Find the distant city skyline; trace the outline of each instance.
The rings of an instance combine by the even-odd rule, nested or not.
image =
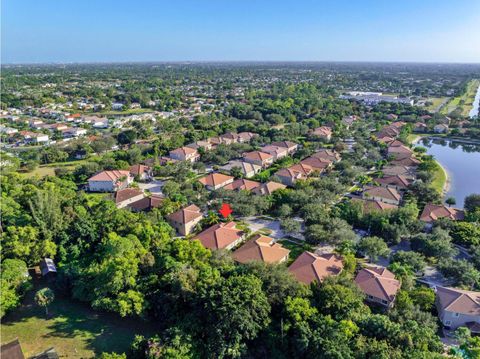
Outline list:
[[[71,0],[67,1],[45,0],[3,0],[1,16],[1,63],[153,62],[286,61],[329,62],[441,62],[480,63],[480,0],[434,0],[391,2],[376,0],[347,1],[343,0],[308,0],[224,1],[220,0],[200,1],[189,0],[165,1],[143,0],[133,2],[124,0]]]

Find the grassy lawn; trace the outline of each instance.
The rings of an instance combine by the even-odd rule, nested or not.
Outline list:
[[[480,84],[480,79],[473,79],[468,83],[466,92],[462,95],[453,98],[444,105],[440,111],[441,114],[447,115],[458,108],[461,112],[462,116],[468,116],[469,113],[473,106],[473,103],[477,89]]]
[[[447,174],[444,168],[437,162],[438,166],[434,174],[433,180],[431,186],[441,194],[443,194],[443,190],[444,190],[447,179]]]
[[[279,243],[285,248],[290,249],[289,258],[287,265],[289,265],[305,251],[312,251],[312,246],[306,243],[302,242],[294,242],[290,240],[284,239],[282,239],[277,242]]]
[[[28,293],[22,306],[6,316],[2,321],[1,326],[2,343],[8,342],[18,337],[26,358],[52,347],[55,348],[60,357],[85,358],[92,358],[104,351],[122,353],[128,350],[133,339],[136,334],[151,336],[154,332],[153,326],[140,320],[123,319],[112,314],[95,312],[86,305],[69,299],[57,296],[49,309],[49,317],[46,317],[44,309],[33,304],[34,291]]]
[[[439,106],[448,98],[446,97],[431,97],[433,98],[428,98],[427,101],[433,103],[430,105],[425,107],[428,111],[435,112],[437,111]]]
[[[36,176],[40,177],[51,176],[55,176],[55,168],[61,167],[70,170],[74,170],[78,166],[90,161],[90,160],[78,160],[63,162],[52,163],[44,165],[41,165],[37,168],[31,172],[18,172],[23,176],[28,178]]]

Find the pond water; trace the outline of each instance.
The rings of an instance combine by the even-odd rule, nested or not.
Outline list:
[[[470,118],[474,118],[475,116],[479,115],[480,101],[480,86],[479,84],[473,104],[473,106],[469,114]]]
[[[449,184],[445,198],[452,197],[456,198],[456,203],[455,207],[462,208],[466,196],[473,193],[480,193],[480,145],[464,143],[453,140],[445,139],[425,138],[418,143],[427,148],[427,154],[433,155],[442,166],[447,171]]]

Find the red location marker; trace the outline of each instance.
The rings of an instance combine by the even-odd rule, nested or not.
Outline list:
[[[228,217],[232,212],[232,210],[229,204],[223,203],[219,212],[224,218]]]

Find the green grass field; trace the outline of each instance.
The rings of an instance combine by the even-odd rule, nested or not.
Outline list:
[[[473,79],[468,83],[466,92],[463,95],[455,97],[451,99],[441,108],[440,113],[445,115],[449,114],[459,108],[462,116],[468,116],[471,109],[472,109],[475,95],[480,84],[480,79]]]
[[[36,176],[40,177],[51,176],[55,176],[55,168],[64,168],[70,170],[74,170],[78,166],[85,163],[91,159],[87,160],[77,160],[64,162],[60,162],[43,165],[41,165],[33,171],[29,172],[18,172],[23,176],[28,178]]]
[[[24,353],[25,357],[30,357],[51,347],[55,348],[60,357],[83,358],[92,358],[103,352],[115,352],[120,353],[128,351],[135,334],[150,336],[154,334],[153,326],[140,320],[124,319],[112,314],[95,312],[85,304],[57,296],[49,309],[49,317],[46,317],[44,309],[33,304],[34,291],[28,293],[23,305],[2,319],[1,328],[1,340],[2,344],[10,341],[18,337]]]
[[[438,166],[434,174],[434,177],[432,182],[431,185],[435,190],[441,194],[443,194],[443,193],[448,176],[446,170],[437,162]]]
[[[433,103],[430,105],[425,107],[428,111],[435,112],[437,112],[441,104],[449,98],[447,97],[431,97],[433,98],[428,98],[428,100],[426,101]]]

